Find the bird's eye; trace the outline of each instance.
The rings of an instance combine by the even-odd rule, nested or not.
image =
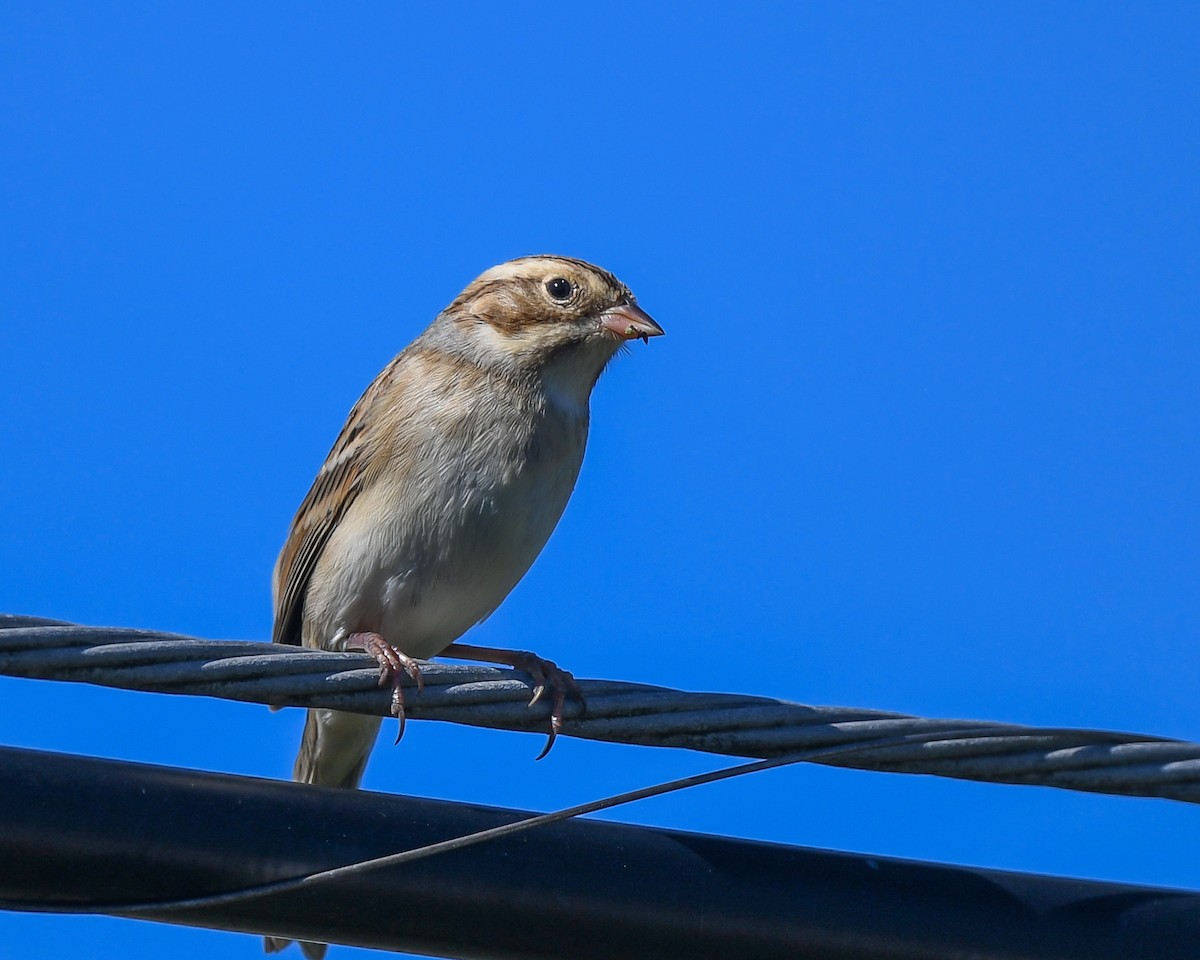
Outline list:
[[[546,282],[546,287],[547,291],[552,298],[558,301],[565,301],[569,299],[573,290],[572,284],[566,279],[562,277],[556,277]]]

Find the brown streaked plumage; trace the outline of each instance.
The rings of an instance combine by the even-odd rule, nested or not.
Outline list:
[[[414,661],[443,653],[509,664],[528,670],[552,697],[550,744],[561,725],[565,694],[576,689],[570,674],[532,654],[456,644],[458,637],[494,610],[530,567],[562,514],[581,465],[588,427],[590,393],[602,370],[627,340],[661,335],[662,329],[638,307],[630,291],[610,273],[579,259],[542,256],[522,258],[493,267],[467,286],[416,340],[391,361],[357,401],[294,519],[274,571],[275,642],[338,650],[359,646],[378,657],[382,681],[394,684],[394,712],[404,717],[399,675],[420,676]],[[309,710],[293,778],[305,782],[355,788],[360,780],[381,720],[326,710]],[[307,958],[322,957],[324,945],[301,944]],[[281,949],[287,942],[267,938],[267,951]]]

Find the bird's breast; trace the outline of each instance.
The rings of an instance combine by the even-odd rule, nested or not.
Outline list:
[[[330,636],[368,630],[378,632],[408,655],[425,658],[438,653],[476,623],[488,616],[526,573],[552,533],[573,490],[582,461],[587,431],[586,409],[581,416],[553,408],[540,409],[537,416],[507,415],[499,404],[490,417],[411,427],[410,439],[417,438],[402,469],[393,470],[359,497],[329,544],[329,552],[341,559],[328,579],[335,602],[315,603],[333,619],[322,628]]]

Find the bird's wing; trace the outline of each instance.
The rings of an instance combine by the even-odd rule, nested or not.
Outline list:
[[[352,409],[338,437],[295,516],[275,568],[275,618],[272,638],[274,642],[298,645],[302,642],[303,608],[309,582],[325,547],[338,524],[357,497],[371,480],[372,448],[379,440],[377,407],[385,395],[399,361],[398,357],[372,383]],[[377,425],[375,430],[368,429],[372,421]]]

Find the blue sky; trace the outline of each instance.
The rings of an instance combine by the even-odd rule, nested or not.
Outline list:
[[[1200,238],[1200,11],[1192,4],[654,4],[457,6],[453,5],[9,4],[0,15],[0,357],[1,477],[0,610],[247,640],[270,635],[269,570],[291,516],[353,401],[377,371],[483,268],[516,255],[553,251],[591,259],[617,272],[669,334],[615,363],[596,389],[589,454],[571,506],[536,566],[472,641],[537,649],[581,675],[957,717],[1126,729],[1199,740]],[[1183,805],[797,766],[615,810],[615,819],[884,855],[1199,888],[1195,809]],[[246,705],[0,679],[0,743],[274,777],[288,776],[303,716]],[[564,741],[540,764],[534,737],[413,723],[401,747],[380,744],[365,779],[371,789],[547,810],[713,766],[704,756]],[[260,957],[256,938],[126,921],[0,914],[0,939],[16,958],[87,956]]]

